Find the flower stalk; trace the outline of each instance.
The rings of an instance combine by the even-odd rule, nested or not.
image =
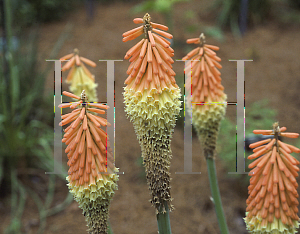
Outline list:
[[[300,135],[296,133],[286,133],[286,127],[280,128],[278,122],[273,124],[273,130],[254,130],[253,133],[274,136],[274,137],[251,144],[249,147],[252,148],[254,153],[247,158],[250,159],[256,159],[248,166],[252,170],[248,173],[251,177],[248,192],[249,196],[246,202],[247,204],[245,222],[250,233],[266,234],[270,233],[285,234],[294,234],[299,226],[298,207],[299,204],[298,199],[299,196],[297,190],[298,184],[295,177],[297,177],[299,169],[297,166],[300,162],[291,155],[291,152],[300,153],[300,149],[279,140],[279,136],[292,138],[296,138]]]
[[[215,51],[219,50],[219,47],[206,44],[204,34],[202,33],[199,38],[194,38],[186,40],[188,44],[198,44],[199,46],[187,54],[182,60],[190,60],[186,67],[186,71],[191,71],[191,75],[186,81],[187,89],[192,95],[188,95],[188,109],[192,114],[192,121],[193,125],[196,130],[203,149],[206,160],[212,196],[219,225],[222,234],[229,233],[224,212],[223,209],[218,184],[215,163],[215,154],[216,144],[220,123],[225,114],[227,95],[223,92],[224,88],[221,84],[221,74],[218,69],[222,68],[220,63],[221,59],[216,55]]]
[[[65,151],[69,159],[68,163],[69,168],[67,180],[69,189],[82,210],[87,222],[88,230],[89,234],[94,234],[99,233],[104,234],[108,234],[108,215],[110,202],[117,187],[118,175],[114,173],[119,169],[114,167],[113,160],[112,151],[110,147],[109,138],[104,130],[101,129],[101,126],[106,127],[111,125],[105,119],[95,114],[104,114],[108,106],[96,103],[91,103],[87,102],[87,97],[84,90],[80,97],[68,92],[64,91],[63,94],[72,98],[77,99],[77,102],[62,104],[58,107],[63,108],[69,107],[74,110],[70,113],[63,115],[60,126],[71,124],[65,129],[64,139],[61,141],[66,143],[67,147]]]

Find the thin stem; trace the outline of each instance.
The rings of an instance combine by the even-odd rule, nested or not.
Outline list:
[[[164,201],[165,212],[163,214],[162,209],[161,209],[157,215],[157,219],[159,234],[171,234],[171,230],[169,214],[169,210],[168,205],[166,201]]]
[[[206,157],[207,166],[208,170],[210,186],[216,213],[219,225],[221,232],[221,234],[227,234],[229,233],[226,221],[226,218],[223,209],[220,195],[217,178],[216,172],[215,161],[213,157],[209,157],[208,155],[205,155]]]
[[[113,233],[110,222],[108,220],[108,234],[113,234]]]

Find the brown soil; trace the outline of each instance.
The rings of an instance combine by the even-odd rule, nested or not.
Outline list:
[[[300,132],[300,125],[298,125],[300,100],[298,95],[300,86],[299,78],[300,68],[298,59],[300,31],[293,27],[282,27],[274,22],[249,30],[243,39],[236,39],[229,33],[225,34],[226,41],[221,43],[214,39],[207,37],[207,43],[220,46],[218,56],[222,58],[222,81],[228,96],[228,101],[236,102],[236,63],[227,61],[231,59],[254,59],[254,62],[246,62],[245,75],[246,106],[259,100],[266,98],[270,100],[270,107],[278,110],[278,120],[292,132]],[[144,178],[142,174],[143,168],[137,164],[137,160],[140,156],[140,147],[137,141],[132,125],[125,116],[122,92],[129,61],[116,62],[115,69],[116,118],[115,122],[116,130],[116,165],[125,174],[120,176],[119,187],[111,204],[110,215],[110,221],[115,234],[157,233],[157,226],[154,208],[149,204],[150,195]],[[106,59],[123,59],[126,51],[134,45],[136,41],[122,43],[122,33],[135,27],[131,19],[143,16],[128,13],[134,3],[116,3],[108,5],[97,5],[93,22],[87,22],[86,13],[84,8],[78,10],[65,17],[62,21],[44,25],[40,32],[40,40],[39,44],[41,63],[47,59],[56,41],[69,21],[74,25],[70,36],[63,46],[56,59],[71,52],[74,48],[78,48],[83,56],[95,61]],[[193,143],[193,171],[201,171],[201,175],[179,175],[174,173],[183,171],[183,127],[176,127],[173,138],[172,145],[173,157],[171,167],[173,204],[176,208],[170,215],[173,234],[192,233],[220,233],[212,201],[210,191],[206,166],[198,140],[194,136]],[[216,160],[220,190],[230,233],[235,234],[241,234],[246,233],[243,219],[245,211],[247,194],[247,185],[239,183],[236,179],[227,177],[227,171],[219,158],[221,153]],[[176,31],[171,32],[180,45],[184,45],[186,38],[197,37],[200,32],[188,33],[184,29],[188,24],[196,22],[200,29],[207,25],[213,25],[214,19],[204,17],[208,1],[194,2],[176,4],[174,14]],[[76,202],[74,202],[63,211],[47,219],[45,234],[61,234],[86,233],[86,226],[84,217]],[[32,200],[28,199],[23,217],[23,225],[28,227],[28,233],[35,233],[39,218],[37,209]],[[96,81],[99,85],[98,90],[99,101],[106,101],[106,62],[97,62],[97,67],[89,70],[96,75]],[[53,205],[60,203],[67,195],[68,191],[65,181],[57,180],[56,189]],[[0,209],[1,229],[10,221],[8,197],[1,204]],[[177,80],[183,77],[183,64],[175,61],[174,70],[178,75]],[[185,19],[182,13],[189,9],[193,9],[196,13],[196,19],[191,20]],[[175,48],[175,59],[181,59],[187,51],[181,46]],[[227,110],[227,117],[234,121],[236,113],[235,107],[229,106]],[[149,11],[154,22],[166,23],[163,17]],[[51,92],[53,88],[53,77],[51,72],[47,81],[47,91]],[[63,90],[69,90],[64,83]]]

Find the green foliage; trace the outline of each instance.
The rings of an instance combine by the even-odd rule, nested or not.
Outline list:
[[[248,137],[251,135],[253,130],[258,129],[271,129],[273,124],[277,120],[275,119],[277,111],[268,107],[268,100],[264,99],[266,100],[259,101],[252,104],[249,108],[245,108],[245,136]],[[221,123],[218,142],[218,153],[228,170],[228,172],[232,172],[236,171],[236,123],[233,123],[227,119],[224,119]],[[241,179],[242,176],[245,180],[246,183],[249,179],[243,175],[233,175],[236,179]],[[247,167],[250,162],[246,159],[246,171],[248,171]],[[250,152],[246,152],[246,158],[252,153]]]
[[[40,171],[43,175],[47,171],[53,171],[54,166],[53,159],[53,115],[52,108],[53,98],[52,94],[49,98],[44,98],[44,82],[48,68],[42,74],[37,67],[37,31],[29,32],[22,34],[20,28],[12,28],[12,23],[16,16],[12,12],[12,8],[10,0],[4,0],[5,24],[1,26],[5,29],[4,37],[5,45],[2,52],[3,56],[0,62],[0,143],[0,189],[2,196],[10,193],[11,209],[11,220],[5,232],[7,234],[17,234],[21,233],[22,225],[21,220],[25,206],[27,197],[32,197],[39,211],[40,219],[38,233],[43,233],[45,225],[45,218],[49,215],[59,212],[72,201],[72,195],[68,196],[64,202],[50,209],[55,187],[55,175],[50,175],[46,197],[42,199],[26,184],[31,182],[26,180],[27,176],[20,176],[34,173],[37,177]],[[12,37],[17,29],[19,30],[21,40],[14,47]],[[65,181],[66,171],[64,175],[58,175]]]
[[[224,42],[225,40],[224,34],[222,30],[218,27],[213,26],[211,27],[207,27],[209,26],[205,27],[204,31],[206,36],[208,37],[208,36],[213,38],[221,42]]]
[[[56,0],[12,0],[12,11],[15,16],[13,24],[31,25],[37,23],[48,22],[58,20],[65,16],[65,13],[71,9],[75,6],[75,4],[79,2],[79,0],[70,0],[66,1]]]
[[[145,1],[137,5],[133,8],[133,12],[136,13],[149,11],[153,11],[165,14],[165,13],[169,13],[172,11],[173,7],[174,4],[178,2],[186,1],[188,0],[147,0],[149,1]]]
[[[215,2],[213,10],[217,16],[217,23],[219,27],[223,28],[230,27],[234,34],[239,34],[239,19],[241,7],[241,0],[219,0]],[[248,24],[255,24],[263,22],[269,15],[271,6],[270,0],[261,1],[261,0],[248,0],[247,18]]]
[[[290,6],[298,9],[299,11],[300,9],[300,1],[298,0],[290,0],[288,1]]]
[[[1,66],[6,70],[1,70],[0,83],[0,104],[1,102],[0,114],[0,183],[2,191],[11,191],[11,213],[12,219],[6,233],[19,233],[21,228],[21,217],[23,213],[28,188],[18,179],[18,171],[24,169],[37,168],[46,171],[53,171],[53,129],[49,125],[50,121],[53,117],[49,111],[51,109],[50,98],[47,102],[42,96],[44,87],[44,76],[38,73],[36,67],[36,41],[31,34],[31,37],[21,42],[21,48],[15,52],[8,49],[6,52],[8,59],[1,61]]]

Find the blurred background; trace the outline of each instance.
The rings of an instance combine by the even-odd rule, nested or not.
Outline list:
[[[253,59],[253,62],[245,62],[245,87],[246,139],[252,139],[251,131],[255,129],[271,129],[273,121],[279,121],[280,126],[286,126],[289,132],[299,132],[300,100],[299,95],[300,83],[299,44],[300,4],[299,0],[222,0],[164,0],[146,1],[124,0],[71,0],[67,1],[31,0],[0,0],[0,7],[0,52],[1,56],[0,81],[0,233],[10,234],[57,233],[86,233],[86,224],[82,212],[69,194],[65,179],[67,170],[66,157],[63,158],[65,174],[59,175],[48,175],[44,173],[53,171],[53,109],[54,63],[45,61],[51,59],[58,59],[78,47],[80,55],[97,62],[97,67],[88,69],[95,75],[99,102],[106,102],[106,63],[97,60],[113,59],[118,60],[123,59],[125,54],[138,40],[122,43],[122,33],[137,26],[131,21],[137,17],[142,17],[147,11],[151,16],[153,22],[168,25],[170,33],[174,35],[172,46],[175,51],[174,60],[183,58],[195,45],[186,45],[186,39],[197,37],[203,32],[206,36],[206,43],[221,47],[217,54],[222,60],[222,81],[229,102],[236,102],[236,62],[229,62],[230,59]],[[148,201],[150,197],[140,154],[140,148],[132,125],[125,116],[122,92],[129,61],[115,62],[115,135],[116,165],[124,175],[120,175],[119,186],[111,204],[110,220],[114,234],[149,233],[157,233],[155,210]],[[183,112],[180,113],[174,133],[172,144],[173,158],[171,163],[172,193],[175,209],[170,215],[173,234],[192,233],[220,233],[210,194],[209,184],[205,162],[197,135],[193,134],[193,171],[202,173],[198,175],[180,175],[174,173],[184,171],[183,156],[184,125]],[[227,106],[227,113],[220,130],[217,157],[216,161],[221,195],[230,233],[235,234],[246,234],[244,221],[249,177],[245,175],[228,175],[236,169],[236,106]],[[183,62],[174,62],[177,83],[183,88],[184,79]],[[300,140],[284,140],[300,148]],[[63,72],[63,90],[69,90],[65,82],[67,72]]]

